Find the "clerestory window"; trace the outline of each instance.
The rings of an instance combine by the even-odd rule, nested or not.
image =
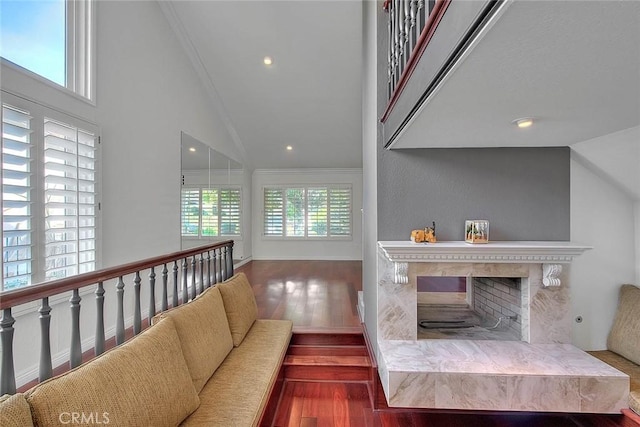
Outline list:
[[[87,99],[92,99],[94,28],[93,0],[0,0],[0,56],[23,70],[27,70],[68,89]]]

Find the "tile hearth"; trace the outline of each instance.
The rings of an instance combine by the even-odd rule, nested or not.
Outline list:
[[[378,284],[378,359],[379,372],[388,405],[394,407],[519,411],[617,413],[628,406],[629,377],[570,344],[571,338],[569,263],[588,248],[564,242],[495,242],[482,245],[472,245],[461,242],[442,242],[427,245],[396,241],[379,243]],[[521,298],[521,341],[508,340],[478,339],[468,336],[463,339],[419,339],[417,312],[417,276],[492,277],[520,278]]]

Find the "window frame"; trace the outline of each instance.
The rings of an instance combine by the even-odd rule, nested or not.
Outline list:
[[[94,106],[97,91],[96,84],[96,65],[97,61],[96,48],[97,44],[96,37],[96,0],[65,0],[65,84],[61,85],[31,70],[0,56],[0,62],[3,68],[6,67],[29,79],[35,80],[42,84]]]
[[[352,240],[354,235],[353,224],[353,186],[350,184],[322,184],[309,183],[307,184],[284,184],[264,185],[262,188],[262,229],[261,236],[263,240],[309,241],[341,241]],[[309,235],[308,223],[309,209],[309,200],[308,193],[309,189],[317,190],[322,189],[326,190],[327,198],[327,236]],[[330,229],[331,220],[330,195],[331,191],[336,189],[349,190],[349,234],[331,234]],[[287,218],[286,206],[287,202],[286,191],[289,189],[304,189],[304,222],[303,227],[305,233],[301,236],[287,235]],[[275,190],[279,189],[283,191],[282,223],[282,235],[271,235],[267,234],[265,217],[266,213],[265,198],[265,192],[268,190]]]
[[[95,184],[94,189],[94,236],[95,248],[94,271],[102,267],[102,215],[101,211],[102,183],[102,160],[100,139],[100,128],[95,124],[48,107],[34,101],[10,94],[2,90],[2,106],[6,105],[28,111],[31,118],[31,176],[30,188],[31,200],[31,284],[14,289],[19,289],[47,281],[46,276],[46,249],[45,182],[45,119],[50,119],[93,134],[96,138],[95,148],[94,167]],[[0,273],[0,296],[4,290],[4,267]],[[0,230],[3,243],[0,246],[4,246],[4,231]],[[0,208],[4,198],[0,197]],[[3,180],[0,175],[0,188]],[[78,255],[80,250],[78,246]]]

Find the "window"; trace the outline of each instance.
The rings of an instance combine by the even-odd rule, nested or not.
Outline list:
[[[239,188],[183,188],[181,200],[181,228],[183,237],[198,237],[241,236],[241,192]]]
[[[32,1],[16,0],[2,0],[2,12],[0,16],[0,56],[13,63],[87,98],[91,98],[93,29],[93,0],[36,0]]]
[[[271,237],[331,238],[336,237],[351,237],[351,188],[347,186],[315,186],[313,187],[294,187],[290,188],[274,187],[264,188],[264,236]]]
[[[32,103],[16,98],[16,102],[2,105],[2,274],[1,290],[7,290],[95,270],[97,261],[97,184],[97,132],[90,126]]]

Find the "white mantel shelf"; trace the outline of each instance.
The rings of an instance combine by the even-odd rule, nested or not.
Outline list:
[[[410,241],[379,241],[378,246],[390,261],[396,263],[421,262],[455,262],[478,263],[529,263],[544,264],[551,263],[558,264],[569,263],[575,258],[592,247],[585,246],[563,241],[497,241],[484,244],[473,244],[460,241],[445,241],[434,243],[414,243]]]

